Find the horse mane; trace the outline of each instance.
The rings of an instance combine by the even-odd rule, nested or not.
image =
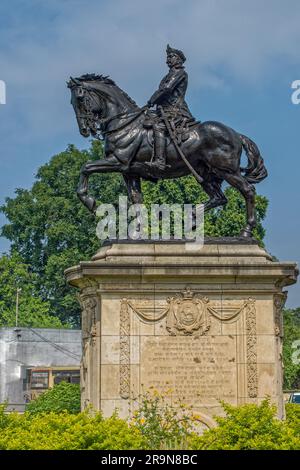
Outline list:
[[[100,81],[106,84],[114,86],[122,93],[124,97],[128,99],[129,102],[137,107],[138,107],[137,103],[125,92],[108,76],[100,75],[93,73],[91,74],[86,74],[82,75],[76,79],[80,81],[84,81],[88,82],[95,81]]]
[[[115,85],[116,86],[115,82],[108,76],[100,75],[93,73],[91,74],[84,74],[77,78],[76,79],[80,81],[101,81],[107,84]]]

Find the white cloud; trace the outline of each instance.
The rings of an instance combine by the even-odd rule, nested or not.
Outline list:
[[[201,87],[229,86],[219,70],[225,71],[232,80],[248,82],[249,86],[266,78],[279,59],[285,64],[300,62],[297,46],[300,38],[299,18],[300,14],[300,3],[296,0],[285,2],[278,0],[254,0],[247,2],[240,0],[191,0],[184,2],[180,0],[118,0],[109,1],[55,0],[48,5],[40,0],[32,0],[31,5],[32,15],[24,8],[15,11],[14,21],[3,30],[1,37],[8,47],[1,46],[0,65],[1,79],[6,79],[11,106],[5,110],[13,116],[18,113],[29,134],[43,137],[46,132],[54,135],[71,129],[73,123],[65,81],[70,74],[75,75],[93,71],[111,75],[117,83],[142,104],[154,90],[165,71],[165,48],[167,41],[175,47],[183,49],[188,58],[187,65],[190,76],[190,89],[195,90]]]

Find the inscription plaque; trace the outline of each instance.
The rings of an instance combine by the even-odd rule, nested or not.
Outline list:
[[[187,403],[198,405],[218,405],[218,400],[223,399],[232,403],[237,403],[237,389],[236,338],[232,336],[205,336],[195,339],[180,337],[172,337],[143,337],[141,343],[141,383],[144,391],[152,387],[161,392],[171,388],[175,397],[182,399]]]

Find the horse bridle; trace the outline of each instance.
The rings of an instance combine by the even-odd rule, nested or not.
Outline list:
[[[92,110],[92,101],[90,96],[90,92],[86,88],[81,85],[80,86],[83,91],[84,91],[82,99],[83,100],[84,108],[85,109],[84,113],[78,111],[77,114],[76,112],[78,118],[81,119],[85,120],[87,126],[90,130],[93,136],[99,140],[103,140],[102,136],[98,133],[102,131],[96,127],[96,124],[100,123],[99,124],[101,129],[101,118],[97,117],[97,115]]]
[[[99,140],[103,141],[106,135],[112,134],[122,129],[133,122],[137,118],[149,108],[145,106],[139,110],[132,113],[124,112],[118,114],[109,118],[100,118],[96,113],[92,111],[92,105],[90,95],[90,90],[87,90],[85,87],[81,86],[84,91],[83,102],[86,110],[85,114],[78,113],[78,117],[85,120],[87,125],[91,131],[92,135]],[[107,127],[113,120],[127,116],[127,117],[131,116],[132,114],[132,119],[119,127],[114,129],[110,131],[105,130]],[[95,126],[98,125],[98,127]]]

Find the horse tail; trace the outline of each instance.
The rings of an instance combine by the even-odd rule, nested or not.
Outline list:
[[[240,134],[241,139],[243,148],[246,153],[248,160],[248,166],[245,168],[241,168],[241,170],[244,174],[245,179],[250,183],[254,184],[258,183],[267,177],[268,173],[266,168],[264,164],[264,161],[257,146],[251,139],[244,135]]]

